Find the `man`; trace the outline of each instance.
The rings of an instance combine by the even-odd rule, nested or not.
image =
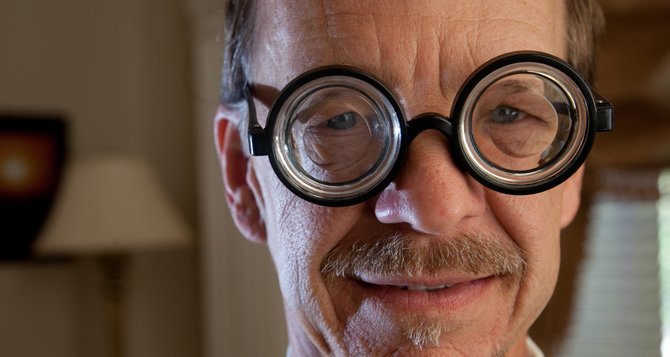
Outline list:
[[[558,275],[560,230],[571,222],[579,206],[583,162],[595,130],[611,127],[610,108],[555,57],[566,59],[588,78],[592,72],[594,42],[600,27],[600,13],[594,2],[581,0],[507,1],[423,0],[419,1],[311,0],[261,0],[252,2],[234,1],[229,9],[222,103],[216,116],[216,136],[229,206],[240,231],[251,241],[267,243],[277,269],[287,317],[291,356],[401,355],[512,356],[540,355],[526,333],[551,296]]]

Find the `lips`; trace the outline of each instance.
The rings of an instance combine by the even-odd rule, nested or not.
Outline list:
[[[343,281],[347,281],[357,287],[362,295],[363,299],[370,298],[375,298],[385,305],[399,309],[406,312],[418,312],[439,311],[443,314],[449,311],[456,313],[466,306],[475,306],[481,297],[488,296],[487,292],[492,284],[501,277],[489,276],[480,277],[467,274],[460,275],[451,273],[441,277],[432,276],[424,278],[416,277],[401,277],[359,276],[343,278]]]
[[[417,291],[421,291],[432,292],[452,287],[454,285],[448,285],[444,284],[446,285],[430,286],[413,285],[403,286],[398,287],[402,290]]]
[[[487,278],[487,276],[472,276],[468,274],[450,273],[443,276],[433,276],[424,278],[412,277],[389,277],[377,276],[366,274],[359,274],[348,278],[350,279],[357,280],[367,285],[376,286],[381,286],[403,290],[414,291],[425,291],[429,292],[447,289],[479,280]]]

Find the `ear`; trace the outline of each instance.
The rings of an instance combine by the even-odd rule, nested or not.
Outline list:
[[[229,109],[223,106],[219,106],[215,119],[215,139],[224,182],[226,200],[229,206],[233,220],[242,234],[251,241],[259,243],[266,242],[266,230],[264,217],[264,202],[253,165],[242,144],[238,129],[240,110]]]
[[[584,167],[582,166],[576,173],[563,183],[563,192],[561,212],[561,226],[562,230],[572,222],[576,215],[580,206]]]

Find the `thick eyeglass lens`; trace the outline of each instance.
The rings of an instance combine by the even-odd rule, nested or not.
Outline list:
[[[484,160],[506,171],[519,172],[535,170],[547,165],[560,156],[570,138],[573,126],[569,108],[573,107],[564,91],[552,81],[542,76],[524,73],[505,76],[491,83],[482,93],[475,104],[471,120],[471,131],[475,146]]]
[[[289,115],[290,121],[287,131],[288,141],[293,163],[305,175],[324,184],[342,184],[354,181],[367,175],[376,168],[384,157],[390,133],[377,104],[361,91],[344,86],[316,88],[306,94],[297,102]]]

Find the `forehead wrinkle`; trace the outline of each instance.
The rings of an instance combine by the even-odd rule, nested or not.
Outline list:
[[[367,38],[367,42],[357,57],[351,59],[357,61],[370,56],[371,50],[370,46],[381,45],[377,50],[382,51],[382,57],[375,64],[378,75],[385,74],[384,70],[388,67],[381,63],[400,58],[415,57],[417,42],[423,39],[416,36],[403,36],[403,34],[413,34],[421,25],[437,34],[436,27],[444,27],[444,21],[456,19],[459,14],[454,14],[443,7],[437,10],[428,11],[422,7],[412,6],[411,2],[403,1],[386,1],[381,5],[375,1],[327,1],[324,6],[325,13],[329,20],[329,37],[337,39],[354,39]],[[408,71],[403,71],[408,78],[414,73],[413,67]],[[342,41],[342,45],[353,45]],[[366,36],[360,34],[365,32]],[[396,75],[397,71],[392,72]]]
[[[450,53],[454,42],[463,42],[461,32],[451,24],[457,21],[450,13],[432,15],[426,14],[407,16],[403,16],[404,21],[400,25],[394,26],[393,31],[380,32],[379,36],[382,42],[379,69],[380,75],[391,88],[402,97],[413,98],[422,97],[426,100],[426,95],[433,97],[441,96],[441,100],[449,99],[457,89],[459,84],[454,78],[465,78],[465,76],[452,75],[456,72],[463,72],[461,60],[453,60]],[[398,36],[395,31],[414,34],[411,36]]]
[[[290,33],[283,42],[275,33],[280,31],[268,31],[275,40],[268,47],[289,49],[299,60],[287,72],[281,59],[272,58],[276,69],[286,74],[284,84],[303,71],[319,66],[331,64],[348,64],[370,72],[385,82],[401,101],[403,96],[425,98],[426,94],[449,103],[468,75],[481,64],[500,54],[523,49],[532,49],[551,52],[551,41],[547,41],[546,35],[557,32],[531,21],[526,21],[517,14],[505,10],[494,12],[487,2],[477,1],[465,6],[430,8],[417,7],[405,1],[393,2],[395,9],[373,1],[308,1],[312,4],[308,9],[290,1],[283,5],[293,10],[282,16],[292,21],[272,16],[274,28],[293,27],[282,31]],[[519,28],[531,35],[523,37],[528,48],[500,45],[518,43]],[[527,5],[539,10],[539,5],[527,1]]]
[[[333,60],[341,64],[348,64],[365,69],[372,67],[376,67],[380,61],[381,54],[377,26],[377,20],[373,14],[338,13],[336,14],[326,14],[326,31],[333,49]]]
[[[487,33],[484,44],[490,44],[489,47],[494,48],[497,43],[513,42],[507,40],[514,40],[518,39],[519,33],[524,33],[524,39],[526,46],[525,50],[538,50],[548,52],[553,46],[554,40],[553,36],[549,42],[545,33],[549,30],[523,20],[517,19],[493,18],[481,23],[481,33]],[[508,27],[510,23],[514,24],[514,29]],[[504,23],[506,26],[500,26]],[[480,36],[480,39],[485,39]]]
[[[279,1],[273,1],[257,2],[256,9],[259,19],[270,20],[261,22],[257,27],[258,34],[255,41],[253,50],[254,68],[262,68],[269,65],[273,67],[276,73],[284,73],[284,84],[305,70],[316,67],[325,62],[332,62],[333,54],[331,41],[327,35],[326,20],[322,3],[313,2],[313,6],[303,7],[289,0]],[[302,59],[298,64],[286,55],[287,49],[297,57]],[[255,78],[254,82],[263,83],[262,78]],[[313,56],[314,50],[318,50],[319,56]],[[256,71],[252,71],[252,78]]]

